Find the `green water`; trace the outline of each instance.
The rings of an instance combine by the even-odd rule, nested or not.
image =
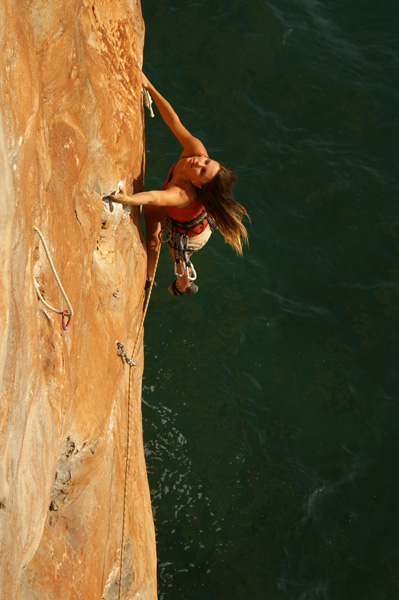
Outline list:
[[[399,293],[398,127],[399,3],[383,3],[304,0],[183,2],[162,3],[148,0],[142,4],[146,25],[145,72],[176,108],[186,126],[203,140],[211,156],[237,169],[236,197],[251,213],[250,247],[239,260],[218,234],[195,259],[200,293],[190,298],[172,298],[166,290],[174,275],[168,252],[163,252],[145,331],[146,359],[143,398],[144,434],[157,537],[159,600],[381,600],[395,600],[399,597],[398,458],[398,349]],[[146,189],[159,187],[181,150],[158,116],[146,119]]]

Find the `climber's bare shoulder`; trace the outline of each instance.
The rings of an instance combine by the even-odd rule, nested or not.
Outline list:
[[[170,182],[168,186],[165,190],[154,192],[158,197],[155,203],[161,206],[172,206],[182,208],[190,204],[192,200],[186,191],[181,187]]]

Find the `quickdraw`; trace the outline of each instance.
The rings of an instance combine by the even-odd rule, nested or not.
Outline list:
[[[149,92],[144,88],[142,88],[142,92],[143,96],[144,104],[149,111],[152,118],[155,116],[152,106],[153,100]]]
[[[124,346],[121,342],[117,342],[116,344],[118,348],[120,357],[121,357],[122,361],[126,362],[129,366],[136,366],[136,362],[135,364],[126,354],[124,350]]]
[[[177,277],[183,277],[186,272],[189,281],[195,281],[197,277],[196,271],[190,259],[188,247],[189,238],[188,234],[176,233],[173,239],[173,243],[175,259],[174,272]]]

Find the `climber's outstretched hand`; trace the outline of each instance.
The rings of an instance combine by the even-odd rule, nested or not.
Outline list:
[[[111,194],[110,193],[109,198],[113,201],[118,202],[124,204],[128,203],[128,201],[130,198],[126,193],[122,193],[118,192],[119,193]]]

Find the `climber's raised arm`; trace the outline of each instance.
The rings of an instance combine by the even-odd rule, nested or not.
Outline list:
[[[142,76],[142,85],[151,95],[164,121],[183,147],[183,154],[192,155],[203,155],[208,156],[207,152],[203,143],[197,138],[192,135],[181,122],[177,114],[169,102],[160,94],[143,73]]]

